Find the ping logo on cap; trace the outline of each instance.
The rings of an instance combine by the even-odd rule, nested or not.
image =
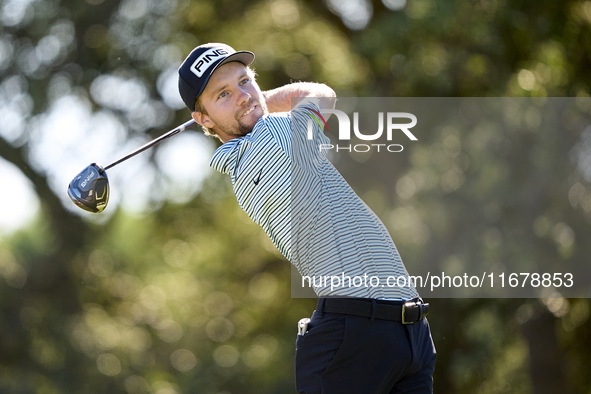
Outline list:
[[[227,50],[222,48],[212,48],[199,56],[192,65],[190,69],[197,77],[201,77],[208,68],[217,60],[221,58],[225,57],[229,54]]]

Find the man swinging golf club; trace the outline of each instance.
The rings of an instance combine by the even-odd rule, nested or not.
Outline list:
[[[247,51],[237,51],[224,44],[212,43],[199,46],[192,51],[179,68],[179,91],[194,120],[224,143],[213,154],[210,166],[230,176],[238,203],[251,219],[261,226],[284,256],[305,276],[377,277],[386,284],[386,277],[408,275],[396,248],[383,224],[355,193],[318,148],[319,144],[329,142],[318,122],[307,122],[324,110],[334,108],[336,98],[333,90],[326,85],[313,83],[295,83],[264,92],[257,85],[253,71],[249,67],[255,55]],[[296,388],[299,393],[369,394],[378,393],[431,393],[436,355],[426,317],[428,306],[419,297],[413,286],[391,287],[344,286],[337,288],[315,285],[314,290],[321,297],[309,323],[302,325],[296,343]]]

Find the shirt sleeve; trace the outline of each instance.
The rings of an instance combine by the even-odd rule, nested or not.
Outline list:
[[[326,117],[322,112],[319,102],[319,98],[305,98],[298,103],[291,111],[292,122],[291,123],[291,156],[295,163],[307,168],[316,169],[326,160],[326,152],[330,143],[330,139],[323,133],[326,126]]]

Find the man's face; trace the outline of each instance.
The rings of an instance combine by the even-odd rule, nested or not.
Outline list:
[[[240,62],[230,62],[220,67],[214,72],[200,98],[201,104],[207,114],[194,111],[193,116],[198,123],[213,130],[220,138],[224,142],[234,138],[246,135],[252,131],[256,123],[263,115],[268,113],[265,100],[260,89],[255,80],[254,73]]]

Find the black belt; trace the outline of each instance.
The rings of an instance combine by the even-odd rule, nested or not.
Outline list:
[[[420,299],[415,299],[408,301],[394,301],[363,299],[341,298],[320,298],[318,305],[322,313],[331,313],[365,317],[372,319],[377,319],[393,321],[399,321],[403,324],[411,324],[420,320],[428,314],[429,304],[424,302]]]

